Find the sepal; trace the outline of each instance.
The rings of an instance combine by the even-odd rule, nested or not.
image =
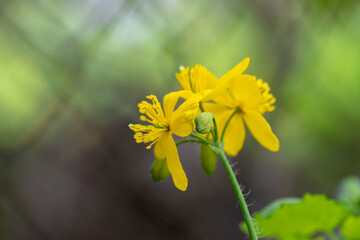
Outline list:
[[[202,144],[201,143],[200,152],[200,158],[202,167],[204,171],[208,177],[211,177],[216,168],[216,163],[217,163],[215,154],[214,153],[209,146],[210,145]]]
[[[155,159],[151,167],[151,173],[152,177],[155,182],[158,182],[168,177],[170,173],[166,162],[166,159]]]

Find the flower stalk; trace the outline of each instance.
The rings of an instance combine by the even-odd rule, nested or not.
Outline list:
[[[227,173],[234,190],[237,198],[248,229],[249,235],[251,240],[255,240],[259,239],[257,237],[255,228],[250,214],[243,194],[239,184],[237,180],[233,170],[223,150],[219,150],[221,151],[217,151],[217,155],[218,155]]]
[[[208,145],[211,149],[220,159],[225,169],[233,188],[241,209],[241,211],[244,217],[245,222],[247,226],[249,234],[251,240],[256,240],[258,239],[254,225],[243,194],[234,172],[224,151],[224,146],[223,141],[218,139],[218,133],[217,126],[215,118],[213,118],[213,124],[214,126],[211,131],[213,138],[213,143],[202,137],[196,134],[192,133],[190,135],[195,138],[194,140],[201,142]],[[236,112],[235,110],[234,113],[229,117],[228,123]],[[222,134],[224,135],[225,130]]]

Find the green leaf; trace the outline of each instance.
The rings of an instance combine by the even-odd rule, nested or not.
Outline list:
[[[346,240],[359,240],[360,238],[360,217],[359,217],[352,216],[348,218],[343,225],[343,227],[341,231],[342,235],[344,236]]]
[[[266,218],[271,217],[271,216],[274,212],[280,208],[285,204],[293,205],[301,201],[303,199],[299,198],[283,198],[274,201],[260,211],[255,214],[259,215],[262,218]],[[247,227],[245,222],[241,222],[239,226],[240,230],[244,232],[244,233],[248,233]]]
[[[300,198],[282,198],[284,199],[279,199],[274,201],[260,211],[255,214],[258,215],[262,218],[267,218],[271,216],[274,212],[280,208],[285,204],[293,205],[303,200]],[[248,234],[248,230],[245,222],[241,222],[239,226],[240,230]]]
[[[273,213],[283,206],[284,204],[293,205],[301,201],[303,199],[299,198],[282,198],[284,199],[280,199],[276,200],[269,204],[269,205],[259,212],[259,213],[262,218],[266,218],[270,217]]]
[[[208,177],[211,177],[216,168],[216,163],[217,163],[215,154],[214,153],[208,145],[202,144],[201,143],[200,152],[200,158],[202,167]]]
[[[276,237],[283,240],[296,239],[311,239],[312,235],[318,232],[323,232],[328,233],[333,231],[349,214],[348,209],[332,200],[328,199],[323,195],[315,195],[305,194],[304,199],[296,203],[294,199],[290,200],[290,204],[285,202],[276,203],[276,201],[272,207],[271,205],[255,215],[255,220],[257,223],[258,229],[261,235],[269,237]]]
[[[360,179],[356,177],[346,177],[341,184],[339,193],[337,198],[340,203],[348,208],[356,215],[360,215]]]
[[[155,159],[151,167],[151,173],[152,177],[155,182],[158,182],[168,177],[169,176],[169,172],[168,167],[166,161],[166,159]]]

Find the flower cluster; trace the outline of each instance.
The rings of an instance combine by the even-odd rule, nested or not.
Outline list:
[[[263,114],[274,110],[275,99],[271,93],[268,83],[251,75],[243,74],[250,64],[250,59],[246,58],[219,79],[202,65],[196,65],[191,68],[180,67],[180,72],[175,75],[183,90],[164,95],[162,107],[155,95],[151,95],[147,97],[151,102],[143,101],[137,105],[141,114],[140,119],[149,125],[132,124],[128,125],[135,133],[134,137],[137,143],[151,143],[147,146],[148,150],[153,145],[155,159],[165,162],[172,177],[174,183],[177,188],[183,191],[187,190],[188,180],[180,162],[176,144],[171,134],[183,137],[189,136],[195,128],[194,119],[200,112],[210,112],[217,123],[217,128],[224,151],[231,156],[236,156],[242,148],[245,137],[245,124],[259,144],[272,151],[279,151],[279,141],[264,118]],[[184,99],[183,103],[175,109],[180,98]],[[211,135],[207,133],[206,138],[211,139]],[[210,129],[208,125],[206,129]]]

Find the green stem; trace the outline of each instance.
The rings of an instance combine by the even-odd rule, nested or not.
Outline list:
[[[231,120],[235,115],[235,114],[239,112],[238,108],[237,110],[236,108],[234,111],[227,121],[224,127],[221,137],[221,140],[222,142],[225,134],[225,132]]]
[[[205,112],[204,108],[203,107],[202,102],[200,102],[199,105],[200,110],[203,112]]]
[[[176,143],[176,146],[178,146],[185,143],[192,142],[194,142],[203,143],[197,139],[185,139],[183,140],[182,140]]]
[[[213,144],[205,138],[202,137],[196,134],[192,133],[189,135],[195,138],[201,142],[202,143],[208,145]]]
[[[237,180],[232,168],[223,150],[217,149],[221,151],[216,152],[225,168],[238,200],[242,212],[247,226],[250,237],[251,240],[256,240],[258,239],[256,233],[252,219],[248,209],[247,206],[245,199],[242,193],[242,191]]]
[[[257,240],[258,238],[256,234],[255,228],[244,197],[242,191],[231,166],[224,152],[223,143],[222,139],[227,126],[231,119],[238,111],[237,108],[229,118],[226,124],[223,132],[221,137],[221,141],[218,140],[218,134],[216,122],[215,118],[213,118],[214,128],[214,141],[215,145],[209,145],[213,152],[218,155],[226,171],[234,190],[240,206],[242,213],[244,217],[251,240]]]
[[[219,141],[218,135],[217,124],[214,116],[213,118],[213,124],[214,126],[212,130],[212,133],[214,140],[215,145],[218,145],[218,139]]]

